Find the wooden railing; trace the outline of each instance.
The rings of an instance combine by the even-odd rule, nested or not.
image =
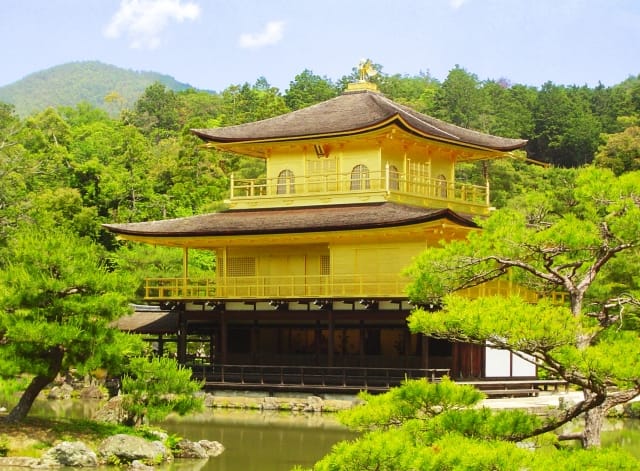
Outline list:
[[[398,385],[406,379],[424,378],[433,382],[441,380],[443,376],[449,375],[450,369],[387,368],[355,367],[286,366],[270,365],[192,365],[193,377],[205,381],[205,386],[214,387],[221,386],[260,389],[293,389],[308,390],[317,389],[358,390],[371,389],[385,390]]]
[[[247,276],[215,278],[155,278],[146,280],[145,289],[145,298],[149,300],[195,300],[218,299],[284,299],[348,297],[404,297],[407,279],[396,273],[391,274],[366,275],[268,276]]]
[[[237,179],[231,176],[230,200],[255,199],[294,196],[299,200],[307,196],[339,195],[378,192],[394,193],[410,195],[431,200],[450,201],[474,205],[489,206],[489,187],[448,181],[442,179],[411,175],[391,170],[387,167],[384,171],[371,171],[355,176],[350,172],[344,173],[319,174],[281,178]]]
[[[214,278],[150,278],[145,281],[145,300],[213,300],[217,299],[240,300],[254,299],[259,300],[285,299],[350,298],[405,298],[408,279],[396,273],[348,275],[350,274],[306,276],[246,276]],[[541,297],[536,293],[507,281],[496,280],[459,292],[464,296],[471,298],[517,295],[530,302],[535,302]],[[555,292],[550,295],[553,302],[557,304],[566,304],[568,300],[567,295],[560,292]]]

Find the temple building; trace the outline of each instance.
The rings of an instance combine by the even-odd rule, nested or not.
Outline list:
[[[421,251],[444,240],[461,239],[478,227],[473,219],[490,214],[489,182],[479,186],[456,181],[456,163],[504,158],[527,144],[525,140],[502,138],[469,130],[426,116],[383,96],[372,83],[361,80],[333,99],[277,117],[241,125],[192,131],[209,147],[266,161],[266,176],[251,180],[230,177],[230,193],[224,211],[176,219],[104,226],[123,240],[182,249],[184,260],[182,277],[146,280],[146,300],[151,307],[121,321],[121,328],[150,335],[162,354],[167,342],[175,341],[180,362],[201,364],[205,377],[214,383],[229,381],[270,383],[266,371],[280,371],[279,384],[323,384],[328,377],[357,378],[355,385],[377,377],[400,378],[445,372],[454,378],[535,377],[535,366],[505,352],[464,344],[455,344],[410,333],[405,320],[413,307],[404,292],[408,281],[401,273]],[[214,252],[217,268],[207,277],[191,277],[188,271],[189,252],[194,249]],[[497,282],[466,291],[468,297],[510,292],[514,287]]]

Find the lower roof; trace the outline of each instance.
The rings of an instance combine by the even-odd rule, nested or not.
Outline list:
[[[248,235],[282,234],[353,230],[398,227],[445,219],[464,227],[474,228],[479,226],[469,216],[454,212],[449,209],[408,206],[389,202],[379,203],[285,208],[231,210],[188,217],[164,220],[121,224],[103,224],[106,229],[124,238],[128,236],[161,238]]]

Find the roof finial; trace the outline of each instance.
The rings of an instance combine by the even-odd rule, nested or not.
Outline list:
[[[378,88],[376,84],[368,81],[367,79],[376,75],[378,72],[375,68],[373,62],[369,59],[361,59],[357,68],[359,79],[355,82],[348,83],[345,93],[364,91],[369,91],[378,92]]]
[[[367,78],[375,76],[377,74],[377,70],[375,69],[371,60],[362,58],[360,61],[358,66],[359,78],[359,82],[366,82]]]

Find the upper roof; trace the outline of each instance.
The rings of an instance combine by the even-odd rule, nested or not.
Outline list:
[[[286,141],[316,137],[317,138],[356,134],[396,124],[411,133],[423,137],[470,147],[476,147],[498,151],[510,151],[526,146],[527,140],[498,137],[463,128],[420,113],[397,103],[376,92],[366,90],[345,93],[332,99],[279,116],[259,121],[228,127],[205,129],[195,129],[191,131],[205,141],[219,144]]]
[[[105,228],[116,234],[143,237],[186,237],[207,236],[214,237],[236,235],[282,234],[353,230],[404,226],[445,219],[466,227],[478,227],[470,218],[446,209],[433,209],[401,205],[393,203],[366,204],[302,207],[279,209],[232,210],[167,220],[120,224],[103,224]]]

